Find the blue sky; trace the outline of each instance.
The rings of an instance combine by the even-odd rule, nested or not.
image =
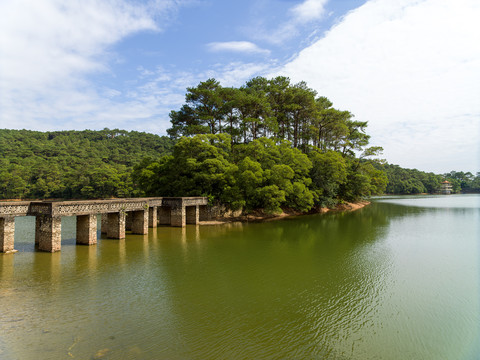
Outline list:
[[[352,111],[358,120],[368,121],[372,145],[384,146],[384,158],[401,166],[442,173],[452,170],[480,171],[480,25],[480,2],[476,0],[258,0],[254,1],[188,0],[81,0],[2,0],[0,4],[0,128],[51,130],[118,128],[164,134],[169,125],[168,113],[183,105],[186,88],[213,76],[226,86],[239,86],[252,77],[286,75],[295,82],[304,80],[321,95],[329,98],[337,109]]]

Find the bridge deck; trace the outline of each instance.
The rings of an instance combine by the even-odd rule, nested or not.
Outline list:
[[[52,252],[60,250],[61,242],[61,216],[77,216],[77,243],[90,245],[97,244],[97,223],[96,216],[102,213],[102,232],[108,233],[106,237],[120,239],[125,238],[126,224],[135,234],[148,234],[148,227],[157,227],[157,223],[183,227],[188,223],[195,224],[199,222],[200,212],[209,201],[204,197],[158,197],[154,198],[135,198],[100,200],[64,201],[0,202],[0,252],[14,252],[14,217],[19,216],[36,216],[35,237],[35,242],[38,246],[39,250]],[[131,214],[127,221],[126,214]]]

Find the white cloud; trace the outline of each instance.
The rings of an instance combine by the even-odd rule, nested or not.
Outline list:
[[[299,35],[301,28],[311,24],[314,20],[319,20],[325,15],[325,6],[329,0],[304,0],[304,1],[290,8],[287,12],[287,18],[285,21],[277,23],[275,28],[266,28],[261,18],[259,19],[257,24],[248,30],[253,38],[267,41],[273,44],[279,45]],[[267,9],[262,9],[262,11],[270,11]]]
[[[260,48],[255,44],[251,42],[247,41],[232,41],[228,42],[213,42],[206,45],[210,51],[216,52],[227,51],[231,52],[250,53],[254,53],[267,55],[271,54],[269,50]]]
[[[473,0],[401,0],[393,2],[388,0],[373,0],[348,14],[320,40],[304,50],[281,70],[282,74],[288,75],[295,81],[304,80],[321,94],[330,98],[336,107],[352,111],[358,120],[369,120],[368,133],[372,135],[372,142],[384,146],[386,160],[403,166],[441,172],[453,169],[476,171],[480,170],[479,148],[480,128],[480,28],[477,23],[480,16],[480,2]]]
[[[306,22],[315,20],[319,19],[324,15],[325,9],[324,7],[328,0],[305,0],[303,3],[299,4],[291,9],[292,14],[293,13],[295,21],[300,22]]]
[[[91,0],[81,1],[38,1],[19,0],[2,2],[0,8],[2,15],[0,49],[2,70],[2,82],[15,81],[32,84],[43,83],[48,80],[54,82],[73,73],[81,73],[104,68],[100,56],[106,56],[105,48],[113,44],[128,34],[142,30],[157,30],[156,25],[143,8],[135,8],[121,1],[99,2]]]
[[[83,129],[87,128],[96,129],[106,127],[140,130],[163,134],[170,125],[168,118],[169,111],[183,105],[186,89],[210,77],[218,78],[225,85],[240,85],[257,71],[266,69],[269,65],[234,63],[225,65],[219,64],[208,71],[182,71],[174,68],[166,69],[160,65],[153,69],[137,66],[137,78],[130,82],[127,89],[106,87],[89,78],[93,75],[116,77],[110,67],[112,62],[121,60],[110,49],[127,36],[142,31],[161,31],[158,25],[160,18],[169,18],[168,14],[182,4],[192,0],[158,0],[147,5],[134,5],[123,0],[100,2],[93,0],[76,1],[46,0],[32,2],[27,0],[0,1],[0,13],[2,17],[0,24],[0,128],[23,128],[35,130]],[[238,42],[230,48],[267,53],[251,43]]]
[[[139,104],[134,102],[123,104],[111,101],[120,95],[119,90],[107,89],[98,89],[86,76],[94,74],[104,74],[109,72],[109,65],[117,55],[108,51],[111,47],[127,36],[140,31],[161,31],[153,17],[163,16],[177,8],[179,2],[172,0],[161,0],[149,2],[145,5],[130,3],[123,0],[100,1],[92,0],[74,0],[70,1],[54,0],[31,1],[27,0],[9,0],[0,2],[0,13],[2,17],[0,24],[0,128],[25,128],[42,130],[64,128],[77,128],[98,127],[98,121],[108,118],[107,114],[118,116],[120,120],[134,115],[133,111],[138,109],[137,118],[145,115],[144,111],[139,111]],[[109,122],[114,123],[116,118],[112,117]]]

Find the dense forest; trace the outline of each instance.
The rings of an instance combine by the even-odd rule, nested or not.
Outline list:
[[[131,175],[132,167],[146,157],[159,157],[170,152],[174,142],[167,137],[161,137],[156,135],[131,131],[105,129],[100,131],[66,131],[42,132],[23,130],[0,130],[0,199],[34,199],[57,198],[69,199],[138,196],[142,192],[134,185]]]
[[[272,212],[276,212],[285,207],[306,211],[316,205],[325,206],[332,205],[340,199],[353,201],[364,196],[383,193],[387,179],[383,172],[374,168],[369,162],[346,159],[336,152],[330,150],[324,153],[316,151],[305,154],[285,141],[278,144],[271,139],[262,137],[245,144],[231,145],[231,137],[226,134],[206,134],[190,137],[182,137],[175,145],[172,155],[163,157],[160,161],[147,160],[135,167],[134,176],[147,195],[180,196],[207,195],[212,201],[227,204],[236,209],[242,208],[248,210],[259,208]]]
[[[186,103],[177,111],[172,111],[170,115],[172,126],[167,132],[171,137],[178,140],[171,155],[159,160],[146,160],[135,167],[134,176],[146,194],[152,196],[162,194],[172,196],[201,194],[210,197],[211,201],[227,204],[234,208],[249,210],[259,208],[274,212],[286,207],[308,212],[315,206],[329,206],[343,200],[352,201],[385,191],[387,180],[385,173],[373,165],[379,160],[370,160],[383,150],[378,147],[367,147],[370,136],[365,133],[367,122],[355,121],[351,113],[333,108],[333,104],[325,97],[319,96],[303,82],[293,85],[287,77],[268,79],[258,76],[239,88],[223,87],[214,79],[209,79],[192,88],[187,88]]]
[[[190,136],[198,134],[228,134],[232,145],[241,143],[246,144],[261,137],[272,139],[277,143],[287,139],[293,148],[299,148],[304,154],[313,151],[325,152],[331,150],[346,156],[353,156],[355,151],[363,151],[369,140],[370,136],[365,133],[367,122],[353,120],[354,116],[348,111],[336,110],[326,97],[318,96],[315,90],[309,88],[304,81],[293,85],[287,77],[277,77],[269,80],[262,77],[256,77],[247,82],[244,86],[238,88],[224,87],[215,79],[209,79],[192,88],[187,88],[186,103],[181,109],[170,113],[172,126],[167,132],[174,139],[184,136]],[[381,148],[370,148],[370,153],[378,152]]]
[[[355,120],[351,112],[335,109],[327,97],[319,96],[303,82],[294,85],[285,76],[269,79],[257,77],[238,88],[222,87],[218,81],[210,79],[186,90],[186,102],[179,110],[170,112],[171,128],[167,130],[169,137],[118,129],[42,132],[23,130],[0,130],[0,199],[81,199],[146,196],[208,196],[211,203],[220,202],[236,209],[250,210],[260,208],[274,213],[285,207],[306,212],[316,206],[334,206],[337,202],[351,201],[377,194],[412,194],[437,192],[441,182],[447,180],[452,183],[454,192],[480,192],[480,175],[454,171],[442,175],[402,168],[379,159],[382,149],[378,147],[368,147],[370,137],[366,134],[367,122]]]
[[[412,194],[437,192],[441,182],[447,179],[454,185],[454,191],[466,190],[475,191],[479,178],[469,174],[453,172],[446,175],[437,175],[416,170],[404,169],[375,158],[381,153],[381,147],[367,147],[370,136],[365,133],[367,122],[354,120],[354,116],[348,111],[335,109],[327,97],[319,96],[303,82],[292,84],[288,78],[278,77],[271,79],[256,77],[239,88],[223,87],[214,79],[209,79],[195,87],[187,88],[184,105],[177,111],[172,111],[170,115],[172,127],[167,131],[172,138],[179,139],[174,148],[173,154],[158,161],[145,161],[135,168],[134,176],[147,195],[167,194],[174,196],[181,194],[207,194],[211,199],[240,208],[261,208],[277,211],[284,206],[306,211],[315,206],[330,206],[339,201],[353,201],[376,194]],[[468,180],[457,186],[459,176]]]
[[[461,172],[453,171],[441,175],[432,173],[428,173],[414,169],[405,169],[397,165],[383,164],[377,167],[385,172],[388,178],[388,182],[385,193],[390,194],[398,194],[402,195],[428,193],[432,194],[437,192],[440,186],[441,182],[446,180],[451,183],[453,193],[470,192],[480,192],[480,172],[476,176],[469,172]]]

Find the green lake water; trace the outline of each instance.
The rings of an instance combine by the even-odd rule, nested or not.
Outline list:
[[[371,205],[355,212],[305,216],[260,223],[149,229],[148,236],[130,235],[124,240],[99,239],[97,246],[75,246],[75,218],[62,218],[62,252],[53,254],[34,252],[34,217],[16,218],[15,248],[20,252],[0,256],[0,359],[276,359],[480,359],[480,195],[475,195],[376,198]]]

